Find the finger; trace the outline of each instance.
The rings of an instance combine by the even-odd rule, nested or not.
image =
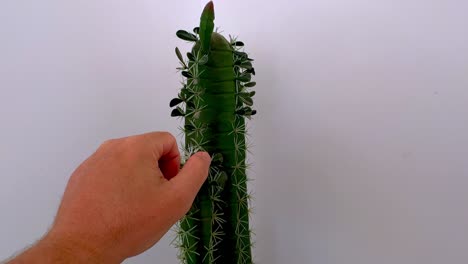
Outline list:
[[[152,133],[143,134],[142,136],[146,137],[147,141],[151,149],[153,161],[159,168],[163,174],[166,179],[170,179],[177,175],[179,171],[180,165],[180,153],[178,147],[177,142],[174,136],[167,132],[150,132]]]
[[[208,153],[204,152],[198,152],[190,157],[181,170],[171,181],[175,186],[178,193],[183,197],[188,197],[188,199],[193,200],[208,176],[210,164],[211,164],[211,158]]]

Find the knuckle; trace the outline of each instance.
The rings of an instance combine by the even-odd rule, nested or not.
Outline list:
[[[99,148],[103,149],[101,148],[105,148],[115,145],[115,144],[117,141],[117,139],[109,139],[104,141],[103,141],[99,147]]]
[[[121,153],[122,158],[124,158],[130,161],[138,160],[143,154],[143,153],[142,149],[143,145],[139,137],[133,136],[131,136],[133,137],[128,137],[123,140],[122,144]]]
[[[138,136],[130,136],[123,139],[123,144],[124,142],[125,147],[132,148],[139,144],[140,140]]]
[[[169,140],[171,142],[175,142],[176,140],[175,136],[169,132],[167,131],[161,131],[157,133],[160,135],[159,136]]]

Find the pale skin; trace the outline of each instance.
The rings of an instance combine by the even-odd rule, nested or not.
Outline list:
[[[33,263],[104,263],[109,264],[122,262],[126,259],[144,252],[158,242],[162,237],[189,209],[197,193],[207,177],[211,158],[206,152],[199,152],[191,156],[180,170],[180,156],[175,138],[167,132],[152,132],[144,134],[106,141],[74,171],[69,180],[56,216],[51,228],[40,240],[24,252],[7,262],[8,264]]]

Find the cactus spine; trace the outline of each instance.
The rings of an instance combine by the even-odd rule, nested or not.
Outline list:
[[[183,87],[177,97],[171,100],[170,106],[174,108],[171,115],[184,118],[183,130],[185,137],[184,151],[187,157],[199,150],[208,151],[212,156],[212,163],[208,179],[199,192],[190,210],[178,225],[176,244],[179,248],[181,262],[188,264],[220,263],[225,264],[252,264],[252,245],[249,224],[249,206],[250,196],[247,189],[246,132],[246,118],[250,119],[257,111],[252,109],[254,92],[249,90],[256,85],[250,80],[255,73],[251,60],[245,52],[239,51],[245,44],[232,38],[228,41],[225,37],[214,31],[214,5],[210,1],[203,10],[200,20],[200,26],[193,30],[195,34],[182,30],[177,31],[178,38],[194,43],[191,52],[187,53],[188,62],[184,59],[179,49],[175,50],[181,64],[179,69],[184,77]]]

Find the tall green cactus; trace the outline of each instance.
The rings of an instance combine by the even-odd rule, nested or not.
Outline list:
[[[184,77],[183,87],[177,97],[171,100],[170,107],[175,107],[170,115],[184,118],[185,153],[188,157],[193,153],[201,150],[208,151],[212,156],[212,163],[208,179],[199,192],[189,212],[179,223],[176,242],[179,249],[181,262],[188,264],[220,263],[225,264],[252,264],[252,252],[251,231],[249,227],[249,208],[250,196],[247,189],[246,134],[246,118],[250,119],[257,111],[252,109],[254,92],[249,90],[257,84],[250,79],[255,73],[251,59],[241,50],[244,44],[230,37],[229,41],[220,34],[214,31],[214,4],[209,1],[202,13],[199,27],[194,28],[194,34],[181,30],[176,33],[179,38],[193,43],[192,51],[187,53],[188,61],[184,60],[180,50],[176,47],[176,53],[181,65],[179,69]]]

